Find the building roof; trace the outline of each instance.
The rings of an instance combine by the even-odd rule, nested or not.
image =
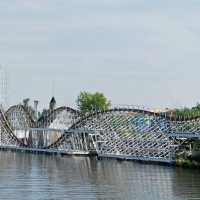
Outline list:
[[[56,103],[56,101],[54,97],[53,96],[50,102],[51,103]]]

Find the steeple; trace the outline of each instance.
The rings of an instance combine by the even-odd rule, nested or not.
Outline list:
[[[55,110],[56,106],[56,101],[54,97],[53,96],[50,102],[49,107],[50,111],[51,111]]]

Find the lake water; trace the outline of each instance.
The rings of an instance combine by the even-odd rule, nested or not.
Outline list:
[[[0,152],[0,199],[10,199],[14,200],[19,199],[49,200],[76,199],[116,199],[157,200],[165,200],[200,199],[200,170],[185,169],[166,166],[141,164],[133,162],[121,162],[111,159],[96,160],[96,158],[78,157],[56,156],[6,152]]]

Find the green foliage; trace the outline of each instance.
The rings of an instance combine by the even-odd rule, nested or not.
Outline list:
[[[36,116],[36,114],[33,107],[30,105],[29,104],[30,100],[31,99],[27,98],[23,100],[23,106],[25,106],[30,115],[34,117]]]
[[[27,98],[23,100],[23,104],[24,106],[28,106],[30,100],[31,99]]]
[[[42,117],[42,114],[39,110],[38,113],[38,118]]]
[[[178,155],[180,156],[176,156],[176,165],[179,166],[184,167],[195,168],[199,168],[200,166],[200,162],[195,160],[189,159],[188,160],[187,156],[183,155]]]
[[[103,93],[96,92],[96,93],[85,92],[81,92],[76,100],[79,111],[83,114],[87,114],[98,111],[103,110],[107,110],[111,104],[110,101],[107,100]]]
[[[186,107],[182,109],[177,109],[174,113],[174,115],[181,116],[185,116],[187,117],[192,116],[196,116],[200,114],[200,105],[198,102],[195,107],[191,108],[191,109]]]

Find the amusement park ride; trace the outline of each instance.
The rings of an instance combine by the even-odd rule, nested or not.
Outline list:
[[[67,107],[55,107],[55,98],[50,103],[50,109],[46,111],[45,115],[38,118],[30,112],[26,106],[22,105],[17,105],[10,107],[6,112],[1,100],[0,115],[0,149],[7,149],[42,152],[47,152],[80,155],[96,155],[100,157],[109,157],[133,160],[138,160],[164,162],[173,162],[178,154],[193,153],[191,147],[194,143],[194,141],[198,141],[200,137],[200,116],[194,116],[190,118],[182,118],[155,112],[135,106],[124,106],[116,107],[88,114],[83,116],[77,110]]]

